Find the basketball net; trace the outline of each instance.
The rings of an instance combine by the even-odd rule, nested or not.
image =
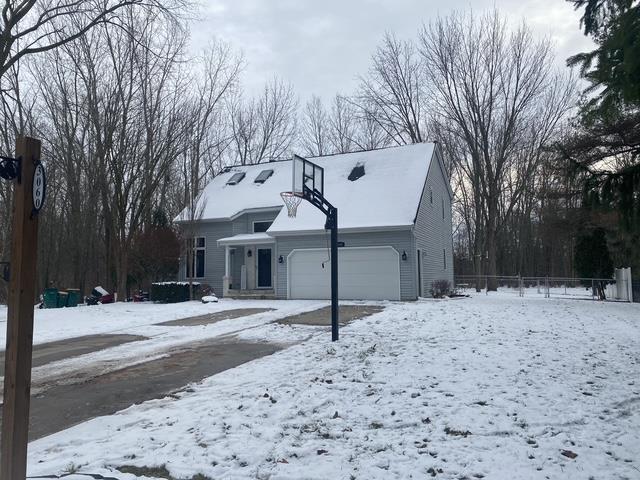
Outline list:
[[[289,191],[287,192],[283,192],[280,194],[284,203],[287,208],[289,217],[296,217],[298,207],[302,200],[302,196],[295,192]]]

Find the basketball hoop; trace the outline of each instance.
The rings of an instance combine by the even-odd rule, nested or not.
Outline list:
[[[303,198],[299,193],[291,191],[287,191],[280,194],[284,203],[287,208],[288,212],[288,216],[293,218],[296,217],[297,209]]]

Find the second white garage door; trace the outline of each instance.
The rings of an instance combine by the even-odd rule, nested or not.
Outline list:
[[[388,245],[382,247],[340,248],[338,257],[339,295],[339,299],[349,299],[400,300],[400,285],[399,256],[397,251]],[[288,280],[289,298],[298,299],[330,299],[330,263],[327,249],[301,249],[292,251],[287,260],[288,264]]]

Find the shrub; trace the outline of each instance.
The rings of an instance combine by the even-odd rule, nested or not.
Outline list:
[[[434,298],[442,298],[448,295],[451,291],[451,284],[448,280],[444,279],[439,279],[441,280],[436,280],[432,282],[432,287],[430,292]]]
[[[151,301],[163,303],[175,303],[187,301],[190,299],[189,290],[190,284],[187,282],[161,282],[157,283],[152,283],[151,287],[150,298]],[[194,298],[200,294],[200,284],[194,281],[191,286],[193,286]]]

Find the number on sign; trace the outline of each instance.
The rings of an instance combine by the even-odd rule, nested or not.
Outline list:
[[[44,203],[46,190],[46,179],[44,167],[41,163],[38,163],[35,168],[33,178],[32,188],[33,196],[33,206],[35,213],[38,213],[41,209]]]

